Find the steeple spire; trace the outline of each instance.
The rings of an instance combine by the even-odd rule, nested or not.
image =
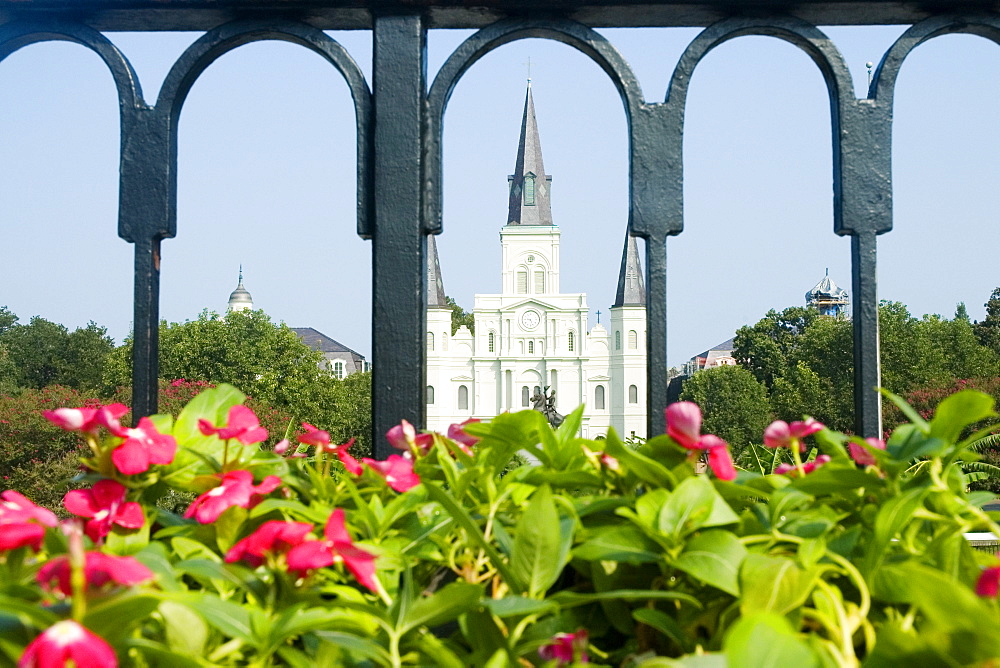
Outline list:
[[[514,174],[508,177],[510,191],[508,225],[553,225],[549,198],[551,179],[544,171],[540,143],[533,102],[531,83],[529,78],[526,96],[519,143]]]
[[[629,227],[625,242],[618,283],[616,300],[613,307],[627,306],[646,306],[646,294],[642,270],[636,240]]]
[[[427,240],[427,308],[448,308],[444,289],[437,248],[436,246],[435,235],[428,235]]]

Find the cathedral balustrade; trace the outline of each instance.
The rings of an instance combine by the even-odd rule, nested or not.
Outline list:
[[[607,0],[573,3],[556,0],[481,0],[459,3],[443,0],[287,0],[265,3],[241,0],[0,0],[0,60],[28,44],[53,40],[73,41],[95,52],[107,66],[117,91],[121,126],[118,236],[134,245],[134,413],[137,418],[155,411],[159,312],[160,242],[176,235],[177,122],[188,91],[206,67],[226,52],[255,40],[283,39],[318,53],[345,78],[354,102],[357,128],[357,233],[371,242],[373,255],[373,429],[377,437],[401,419],[423,425],[427,386],[424,382],[427,236],[442,233],[442,133],[448,99],[465,72],[489,51],[521,38],[555,39],[579,50],[600,66],[620,93],[628,124],[630,168],[630,230],[645,240],[648,435],[661,434],[667,394],[666,277],[668,238],[683,232],[683,145],[686,96],[699,62],[717,45],[745,36],[764,35],[785,40],[808,54],[826,84],[831,113],[833,208],[832,234],[851,237],[856,430],[867,437],[881,433],[876,269],[878,236],[893,229],[891,151],[894,85],[903,62],[916,46],[939,35],[968,32],[1000,43],[1000,4],[986,0],[927,3],[872,0],[862,3],[810,0],[745,3],[719,0]],[[597,28],[642,27],[704,27],[686,49],[671,75],[665,100],[648,102],[627,62]],[[173,65],[155,104],[145,101],[135,69],[104,33],[127,31],[183,30],[204,32]],[[858,99],[841,53],[816,25],[911,25],[881,58],[865,96]],[[432,82],[426,82],[428,29],[478,28],[447,60]],[[351,55],[323,30],[370,29],[373,42],[373,80],[370,86]],[[376,437],[376,449],[389,447]]]

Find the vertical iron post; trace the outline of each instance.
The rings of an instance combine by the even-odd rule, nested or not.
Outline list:
[[[873,230],[852,235],[852,289],[854,378],[855,430],[864,437],[881,437],[881,400],[877,389],[880,384],[880,352],[876,271],[876,234]]]
[[[133,390],[132,395],[133,421],[137,423],[140,418],[156,413],[158,409],[158,335],[159,313],[160,240],[156,238],[140,238],[135,241],[134,313],[133,336]]]
[[[426,238],[423,232],[422,205],[423,158],[422,137],[425,110],[426,34],[423,19],[420,15],[376,16],[374,22],[373,79],[374,159],[373,292],[373,451],[376,458],[385,459],[391,450],[383,436],[390,428],[404,418],[420,429],[424,423],[425,307],[425,270]]]
[[[663,410],[667,404],[667,329],[666,296],[667,281],[666,268],[666,248],[665,237],[660,235],[650,235],[646,240],[647,293],[646,304],[647,332],[647,437],[651,438],[665,432],[665,426]]]

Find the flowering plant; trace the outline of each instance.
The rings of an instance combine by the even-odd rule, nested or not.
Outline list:
[[[176,416],[151,416],[131,430],[118,423],[123,406],[54,410],[49,419],[87,442],[85,488],[66,494],[65,508],[74,517],[62,522],[14,490],[0,494],[0,656],[9,665],[142,666],[392,666],[639,665],[650,666],[800,665],[809,666],[981,664],[1000,656],[1000,559],[970,547],[966,532],[999,532],[989,493],[968,493],[961,463],[976,458],[967,446],[985,431],[963,436],[970,426],[994,416],[992,398],[969,390],[945,399],[930,421],[915,413],[884,442],[837,434],[812,421],[772,424],[762,436],[765,446],[788,450],[793,463],[768,475],[735,469],[724,441],[701,431],[701,412],[693,403],[673,404],[666,412],[666,433],[630,448],[612,430],[601,442],[579,438],[581,409],[554,431],[538,412],[528,411],[454,426],[447,434],[420,433],[405,421],[386,436],[401,451],[382,462],[350,455],[351,443],[332,444],[329,433],[308,423],[271,451],[259,448],[267,433],[233,387],[219,386],[197,396]],[[176,514],[155,505],[170,489],[195,495],[187,511]],[[517,455],[531,463],[510,468]]]

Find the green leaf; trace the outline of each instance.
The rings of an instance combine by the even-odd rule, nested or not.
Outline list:
[[[130,632],[132,627],[146,618],[161,602],[159,595],[148,593],[134,593],[130,592],[119,595],[89,606],[82,624],[95,633],[101,636],[113,644],[117,642]]]
[[[701,533],[690,539],[681,555],[674,561],[672,565],[705,583],[735,596],[741,595],[738,578],[740,567],[747,556],[747,550],[735,535],[727,531],[712,530]]]
[[[518,596],[508,596],[501,599],[484,599],[480,602],[493,614],[501,618],[530,615],[535,615],[556,610],[556,606],[551,600],[540,600]]]
[[[774,614],[757,614],[739,619],[730,629],[724,641],[724,648],[730,666],[743,666],[757,668],[822,668],[823,663],[813,650],[794,630],[791,624],[785,617]]]
[[[202,615],[209,624],[227,636],[244,641],[249,644],[254,644],[254,640],[251,625],[251,616],[249,610],[238,604],[218,597],[203,591],[170,598],[187,605]]]
[[[313,632],[315,636],[326,642],[336,645],[360,657],[374,661],[383,666],[392,666],[392,660],[388,652],[369,638],[364,638],[342,632],[321,630]]]
[[[975,390],[963,390],[947,397],[940,402],[930,423],[930,435],[940,438],[949,443],[957,442],[962,432],[966,427],[990,417],[995,417],[993,397]]]
[[[700,601],[692,596],[681,592],[658,590],[632,590],[621,589],[601,592],[587,593],[566,590],[560,591],[550,596],[549,600],[556,602],[561,608],[569,608],[600,601],[644,601],[667,600],[684,602],[698,608],[702,607]]]
[[[198,476],[212,475],[216,472],[206,463],[205,457],[221,462],[225,442],[214,435],[205,437],[198,429],[198,420],[203,418],[217,425],[224,424],[228,418],[228,412],[231,407],[244,401],[245,395],[231,385],[223,383],[214,388],[204,390],[192,399],[181,412],[173,426],[172,434],[177,441],[178,450],[173,462],[164,469],[163,477],[169,479],[171,485],[194,491],[203,491],[195,481]],[[243,447],[238,444],[230,447]]]
[[[873,575],[885,557],[891,540],[897,536],[911,520],[916,510],[922,506],[929,488],[916,487],[889,499],[879,510],[876,516],[872,541],[867,548],[862,570],[869,576]]]
[[[190,607],[178,602],[166,600],[159,603],[158,611],[163,619],[167,643],[171,649],[194,656],[199,656],[203,655],[209,631],[204,619]]]
[[[145,638],[139,638],[131,637],[122,642],[124,646],[137,650],[143,656],[153,660],[149,665],[158,666],[169,666],[173,668],[203,668],[212,665],[208,662],[194,657],[185,656],[165,645]]]
[[[911,407],[903,398],[888,391],[881,387],[880,392],[897,406],[907,418],[916,428],[925,433],[929,432],[929,425],[916,410]]]
[[[661,548],[636,526],[631,524],[619,524],[593,530],[587,540],[573,550],[573,555],[577,558],[589,561],[614,561],[635,564],[658,562],[662,557]]]
[[[685,652],[690,651],[692,643],[692,637],[683,630],[674,618],[655,608],[639,608],[632,611],[632,615],[635,620],[657,630],[675,643]]]
[[[844,463],[832,462],[816,469],[808,475],[792,481],[792,486],[801,491],[815,496],[831,494],[847,490],[868,489],[880,489],[885,486],[885,482],[876,475],[858,469],[851,463]]]
[[[419,626],[434,626],[453,620],[466,611],[478,605],[483,592],[481,586],[463,582],[455,582],[444,587],[430,597],[418,599],[406,610],[398,627],[402,633]]]
[[[105,545],[107,552],[120,556],[131,556],[143,550],[149,543],[149,538],[151,522],[147,519],[143,526],[136,530],[122,530],[116,527],[107,536]]]
[[[630,449],[617,439],[612,439],[605,442],[605,451],[610,455],[616,458],[626,471],[633,474],[649,486],[651,490],[659,488],[673,489],[677,483],[676,477],[667,468],[657,461]]]
[[[677,539],[705,526],[716,526],[738,522],[739,518],[717,492],[706,476],[691,476],[682,481],[669,497],[660,511],[658,519],[658,528],[661,533]]]
[[[544,594],[559,576],[564,565],[560,549],[561,539],[559,517],[550,489],[547,485],[539,488],[535,493],[517,524],[510,564],[511,572],[517,580],[522,590],[527,592],[529,597],[537,597]]]
[[[803,572],[791,558],[758,554],[748,554],[743,563],[739,576],[739,581],[742,598],[740,608],[742,615],[748,615],[761,612],[770,612],[783,615],[795,609],[804,603],[811,594],[815,575],[810,572]]]

